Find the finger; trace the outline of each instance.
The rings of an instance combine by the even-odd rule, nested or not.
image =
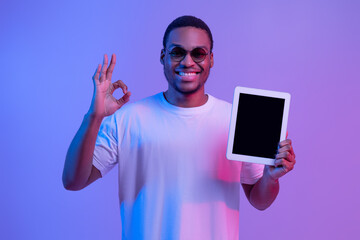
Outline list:
[[[289,162],[293,164],[294,166],[296,164],[296,160],[294,156],[292,156],[291,158],[290,156]]]
[[[296,161],[294,156],[288,152],[284,152],[286,153],[283,153],[276,155],[275,161],[284,159],[286,161],[289,163],[292,163],[290,164],[295,165]]]
[[[288,152],[284,152],[277,154],[275,158],[276,159],[280,159],[285,158],[283,159],[289,160],[290,156],[291,157],[293,156]]]
[[[280,148],[278,149],[278,153],[280,153],[285,151],[289,151],[294,157],[295,159],[295,154],[293,149],[291,140],[289,139],[282,141],[279,145]],[[280,147],[281,145],[285,144],[284,146]],[[286,142],[288,140],[291,142]]]
[[[285,160],[286,159],[278,159],[276,160],[275,160],[274,164],[276,168],[281,167],[286,168],[287,172],[293,169],[294,164]]]
[[[294,157],[295,159],[295,154],[292,146],[291,146],[289,151],[291,155],[292,154]]]
[[[128,88],[126,84],[125,84],[120,80],[117,81],[113,83],[112,84],[114,88],[112,92],[111,91],[111,95],[115,89],[121,88],[124,94],[126,94],[128,90]]]
[[[99,84],[100,82],[99,83],[99,78],[101,66],[101,64],[99,64],[92,78],[95,83],[95,84]]]
[[[291,145],[286,145],[278,149],[278,153],[280,153],[288,151],[290,152],[291,148]]]
[[[280,159],[275,159],[274,164],[275,167],[277,167],[281,166],[285,164],[285,162],[288,162],[283,158],[278,158]]]
[[[112,55],[109,67],[107,68],[106,75],[106,80],[107,80],[111,81],[112,75],[116,62],[116,56],[117,55],[113,54]]]
[[[107,54],[104,54],[103,64],[102,66],[100,78],[100,82],[102,82],[106,80],[106,71],[108,63],[108,59]]]
[[[120,107],[126,103],[130,100],[131,92],[126,92],[128,93],[124,94],[124,96],[118,99],[117,102],[118,103]]]
[[[275,155],[275,158],[279,158],[284,157],[289,158],[289,161],[291,161],[295,160],[295,153],[293,151],[292,147],[288,147],[286,146],[280,149],[279,150],[277,155]],[[285,154],[283,153],[288,153],[289,155],[289,157],[286,156],[288,155],[279,155],[281,154]]]
[[[286,133],[286,140],[288,136],[288,130]]]
[[[291,141],[292,143],[291,139],[287,139],[282,141],[279,143],[279,146],[280,148],[285,146],[286,145],[290,144],[291,146]]]

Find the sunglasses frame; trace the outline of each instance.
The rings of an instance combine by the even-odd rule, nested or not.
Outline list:
[[[190,54],[190,55],[192,59],[195,63],[199,63],[205,60],[205,58],[210,54],[204,48],[198,47],[195,48],[190,51],[188,51],[181,47],[177,46],[175,46],[170,52],[170,49],[166,49],[169,53],[170,56],[172,60],[176,62],[180,62],[184,60],[185,56],[187,56],[189,52]],[[202,49],[206,53],[202,59],[198,59],[194,58],[192,54],[195,49]],[[172,53],[175,48],[179,48],[183,50],[185,54],[179,59],[174,59],[177,57],[172,56]]]

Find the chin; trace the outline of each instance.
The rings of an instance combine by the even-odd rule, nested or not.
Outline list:
[[[182,87],[177,85],[176,84],[175,89],[176,91],[181,93],[185,95],[188,95],[193,94],[201,90],[203,86],[204,85],[190,86],[184,87],[183,85]]]

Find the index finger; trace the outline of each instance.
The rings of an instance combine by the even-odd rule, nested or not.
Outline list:
[[[286,139],[284,140],[279,143],[279,147],[282,147],[287,145],[291,145],[291,143],[292,143],[290,139]]]
[[[116,55],[114,54],[112,54],[110,64],[111,65],[107,68],[106,77],[107,80],[111,80],[113,71],[116,63]]]
[[[114,90],[120,88],[122,89],[124,94],[126,94],[128,89],[127,85],[125,84],[120,80],[117,81],[113,83],[112,84],[114,88]]]
[[[95,84],[99,84],[99,78],[101,66],[101,64],[99,64],[93,76],[93,81],[94,79]]]

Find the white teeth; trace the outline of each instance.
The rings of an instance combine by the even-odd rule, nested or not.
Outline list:
[[[179,72],[179,75],[182,76],[192,76],[198,74],[194,72],[189,73],[181,72]]]

